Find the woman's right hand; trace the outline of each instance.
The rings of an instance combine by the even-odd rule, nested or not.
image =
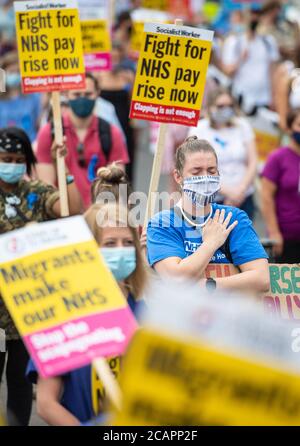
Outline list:
[[[232,216],[232,212],[229,213],[225,220],[225,209],[220,210],[217,210],[213,218],[208,221],[204,227],[202,233],[202,238],[204,242],[211,245],[215,251],[221,247],[225,242],[231,231],[237,226],[238,222],[236,219],[232,224],[229,224]]]

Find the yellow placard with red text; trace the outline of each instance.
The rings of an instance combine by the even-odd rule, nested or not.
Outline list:
[[[145,24],[144,32],[133,91],[130,118],[151,120],[166,123],[174,123],[192,126],[197,125],[204,92],[207,70],[210,58],[213,35],[212,31],[186,27],[177,27],[173,25]]]
[[[41,9],[41,3],[35,1],[15,2],[17,40],[23,91],[25,93],[54,91],[85,88],[85,71],[79,14],[76,0],[60,1],[55,0],[50,3],[45,3]]]

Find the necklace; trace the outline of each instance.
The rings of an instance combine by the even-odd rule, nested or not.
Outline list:
[[[189,219],[183,210],[182,205],[182,201],[180,200],[176,205],[180,210],[184,219],[193,226],[202,228],[203,227],[204,227],[207,222],[211,217],[213,212],[212,205],[210,211],[210,212],[208,216],[203,223],[196,223]]]

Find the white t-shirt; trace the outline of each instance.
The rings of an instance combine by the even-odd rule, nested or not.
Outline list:
[[[255,135],[251,127],[246,118],[238,117],[234,120],[234,126],[217,129],[212,128],[208,119],[203,119],[199,121],[197,127],[190,128],[189,136],[195,135],[200,139],[207,140],[215,150],[217,154],[222,185],[232,187],[240,185],[245,175],[247,168],[248,161],[247,144],[255,139]],[[246,192],[246,196],[251,195],[254,191],[254,187],[252,184]],[[221,195],[218,199],[222,199]]]
[[[269,35],[265,36],[256,36],[250,41],[245,33],[242,35],[231,35],[225,40],[222,53],[222,60],[225,65],[234,65],[240,61],[240,65],[233,77],[233,93],[236,97],[242,95],[243,97],[243,107],[246,112],[250,112],[254,106],[269,105],[271,101],[271,84],[270,67],[271,63],[279,60],[279,53],[277,44],[273,36]],[[241,58],[246,50],[248,54],[247,59],[241,62]]]

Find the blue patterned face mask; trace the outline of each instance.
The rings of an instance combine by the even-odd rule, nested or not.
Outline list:
[[[208,204],[213,202],[220,188],[220,176],[204,175],[206,176],[198,176],[190,177],[185,179],[183,185],[183,192],[196,206],[203,207]]]
[[[26,173],[26,164],[4,163],[0,162],[0,179],[6,183],[13,184],[18,183]]]
[[[117,281],[122,281],[129,277],[133,273],[136,268],[136,249],[133,247],[116,247],[114,248],[100,248],[100,252],[104,258],[106,264],[109,268]]]

